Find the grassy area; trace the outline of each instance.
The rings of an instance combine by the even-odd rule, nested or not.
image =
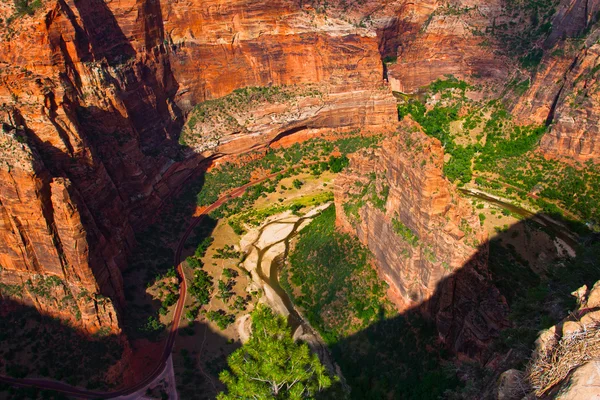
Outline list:
[[[335,228],[335,208],[331,206],[314,219],[309,226],[300,232],[299,239],[293,252],[290,256],[290,265],[282,270],[282,284],[290,293],[295,304],[301,307],[312,325],[319,327],[326,342],[332,343],[367,326],[378,319],[381,314],[385,312],[386,305],[385,296],[386,284],[380,281],[370,264],[370,253],[356,238],[338,232]],[[291,288],[292,284],[301,294]]]
[[[281,283],[296,304],[329,345],[352,391],[351,397],[357,399],[403,398],[410,399],[437,398],[446,390],[458,386],[458,381],[450,368],[444,368],[443,353],[437,344],[434,327],[426,323],[417,315],[395,316],[394,308],[385,298],[386,284],[380,280],[370,264],[371,253],[354,237],[338,232],[335,227],[335,208],[331,206],[315,219],[300,233],[288,265],[281,272]]]
[[[448,157],[444,165],[444,174],[449,180],[462,184],[471,182],[475,173],[483,177],[474,180],[478,185],[488,188],[493,185],[503,196],[530,200],[533,206],[549,214],[565,217],[562,210],[566,210],[594,227],[600,225],[600,167],[590,162],[584,165],[571,165],[555,160],[548,160],[534,152],[540,140],[547,131],[545,126],[520,126],[513,118],[500,101],[495,100],[482,104],[471,102],[463,97],[446,97],[429,105],[413,99],[398,105],[399,118],[409,115],[420,124],[426,134],[440,140]],[[430,84],[426,96],[436,93],[453,93],[464,86],[458,81],[451,78]],[[508,83],[511,90],[522,90],[522,86],[530,84],[527,80]],[[537,200],[528,199],[526,193],[537,191],[541,198]],[[466,144],[459,145],[471,132],[477,129],[478,134],[468,139]],[[517,192],[491,180],[504,183],[522,190]],[[452,131],[451,124],[461,122],[460,131]]]
[[[600,166],[589,163],[584,166],[575,167],[559,161],[546,159],[541,155],[533,153],[529,153],[516,157],[496,160],[481,167],[482,171],[498,174],[501,181],[514,186],[528,192],[535,190],[539,192],[541,199],[535,201],[536,205],[546,213],[559,216],[563,214],[561,208],[566,209],[593,227],[600,225]],[[479,182],[484,186],[484,182]]]
[[[258,226],[269,217],[283,212],[287,210],[291,210],[296,214],[302,209],[308,207],[313,207],[328,202],[333,201],[333,192],[324,192],[313,195],[303,196],[289,201],[285,201],[278,205],[274,205],[259,209],[251,209],[232,216],[228,221],[229,225],[233,228],[235,233],[239,235],[243,234],[246,230],[245,226]]]
[[[267,173],[282,172],[268,182],[251,187],[241,198],[231,200],[226,207],[231,210],[220,216],[238,214],[244,206],[253,204],[256,199],[263,194],[275,191],[277,183],[282,179],[293,175],[297,171],[283,171],[299,164],[313,162],[317,163],[321,172],[325,170],[340,171],[348,161],[344,161],[346,155],[354,152],[361,148],[377,146],[383,138],[382,136],[365,136],[355,134],[331,142],[323,139],[312,139],[301,144],[297,143],[288,148],[268,151],[263,157],[255,158],[260,154],[250,154],[248,158],[252,160],[245,163],[226,163],[206,173],[204,186],[197,196],[197,204],[201,206],[212,204],[226,191],[249,183],[255,171],[263,171]],[[342,154],[338,157],[331,157],[331,153],[336,150]]]

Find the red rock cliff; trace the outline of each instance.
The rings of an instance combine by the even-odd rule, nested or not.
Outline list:
[[[0,97],[2,124],[0,183],[0,283],[0,296],[33,305],[43,311],[69,318],[91,332],[104,326],[116,332],[123,293],[120,272],[134,243],[134,232],[196,168],[203,157],[176,144],[187,113],[199,102],[223,96],[235,89],[250,86],[320,84],[336,101],[323,113],[314,113],[299,127],[330,128],[342,121],[349,127],[382,128],[395,118],[394,102],[389,91],[381,90],[383,74],[375,31],[334,18],[327,18],[293,1],[260,2],[247,0],[170,2],[154,0],[107,2],[101,0],[79,1],[47,1],[32,15],[21,16],[2,28],[3,39],[0,45]],[[234,146],[232,152],[267,144],[279,134],[278,129],[268,126],[268,133],[244,137],[244,146]],[[0,15],[5,21],[14,11],[11,5],[2,4]],[[61,307],[59,301],[67,297],[70,307]],[[217,147],[206,150],[203,156],[220,151]]]
[[[426,136],[416,125],[405,120],[399,135],[383,142],[380,150],[363,152],[351,156],[349,168],[336,178],[334,192],[339,226],[355,235],[371,249],[377,261],[378,272],[390,284],[390,293],[401,313],[416,306],[435,320],[441,338],[454,350],[474,358],[479,357],[500,328],[505,326],[507,307],[496,288],[490,282],[487,267],[487,238],[469,202],[461,198],[455,188],[442,176],[443,150],[438,140]]]

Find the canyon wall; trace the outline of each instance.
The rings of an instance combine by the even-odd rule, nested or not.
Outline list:
[[[110,299],[109,312],[82,302],[78,307],[85,328],[118,330],[117,318],[124,299],[120,273],[135,242],[135,227],[143,226],[170,195],[179,189],[207,157],[242,153],[296,132],[362,128],[377,130],[392,128],[396,114],[391,90],[413,93],[432,81],[451,74],[477,84],[484,96],[497,97],[514,79],[529,79],[530,85],[524,94],[506,98],[517,122],[553,123],[540,148],[548,156],[577,161],[598,160],[600,148],[596,88],[598,37],[596,22],[600,1],[560,0],[552,15],[544,8],[536,15],[501,0],[484,3],[476,0],[450,2],[397,0],[350,2],[233,0],[179,1],[141,0],[104,1],[43,0],[40,8],[18,15],[12,2],[0,4],[0,113],[2,124],[2,181],[0,185],[1,238],[0,281],[11,287],[0,291],[0,295],[65,315],[50,300],[27,289],[37,277],[55,276],[61,283],[57,285],[78,300],[80,291]],[[233,91],[250,87],[282,88],[291,97],[259,100],[200,120],[197,113],[213,104],[226,104]],[[543,49],[543,58],[536,68],[523,67],[521,61],[529,49]],[[511,54],[513,45],[532,29],[536,32],[523,52]],[[521,31],[511,34],[516,23]]]
[[[0,114],[2,120],[0,182],[0,209],[2,225],[0,231],[0,297],[32,305],[46,313],[68,319],[90,332],[102,329],[119,332],[118,316],[124,300],[121,272],[135,243],[135,229],[143,225],[198,167],[202,160],[214,154],[235,153],[266,145],[289,129],[331,129],[340,125],[350,128],[383,129],[395,119],[394,99],[389,91],[382,90],[383,74],[376,32],[335,18],[327,18],[293,1],[260,2],[247,0],[171,2],[152,0],[110,2],[61,0],[45,2],[30,14],[17,15],[12,3],[0,6],[2,40],[0,44]],[[252,86],[275,86],[319,84],[322,92],[335,99],[323,112],[314,111],[297,125],[290,119],[278,127],[265,123],[246,134],[229,133],[228,147],[222,151],[219,145],[193,149],[177,143],[187,115],[196,104],[224,96],[236,89]]]
[[[417,307],[435,320],[440,337],[453,350],[474,359],[482,358],[486,347],[502,328],[506,326],[507,306],[497,289],[491,284],[487,264],[488,247],[487,238],[472,207],[442,175],[443,150],[439,141],[424,134],[416,124],[406,118],[403,122],[398,135],[383,142],[380,149],[364,151],[351,156],[349,167],[336,178],[334,191],[339,227],[355,235],[375,254],[378,272],[390,286],[389,293],[401,312]]]
[[[549,124],[549,133],[542,140],[540,148],[545,155],[569,162],[597,162],[600,158],[598,123],[599,108],[596,89],[598,41],[600,30],[598,23],[600,1],[563,0],[532,6],[500,0],[488,2],[473,0],[461,0],[447,3],[418,2],[404,8],[386,3],[382,10],[391,20],[373,18],[383,31],[382,38],[395,45],[385,53],[398,59],[386,65],[386,75],[392,90],[407,93],[415,93],[433,81],[451,75],[476,85],[476,99],[503,98],[519,124]],[[530,82],[525,93],[510,93],[511,87],[518,82]]]
[[[538,70],[532,81],[531,87],[517,103],[513,111],[517,119],[523,123],[540,124],[546,123],[551,124],[549,131],[542,139],[540,147],[545,154],[570,162],[574,161],[585,162],[589,160],[596,162],[600,159],[600,132],[598,127],[600,120],[600,101],[598,95],[598,69],[600,65],[600,45],[596,43],[600,35],[598,30],[588,36],[581,48],[573,43],[563,43],[557,46],[554,54],[544,57]]]

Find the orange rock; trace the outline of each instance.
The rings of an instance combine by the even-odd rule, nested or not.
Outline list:
[[[0,283],[23,286],[20,296],[0,288],[0,296],[38,307],[42,311],[68,319],[89,332],[106,327],[116,332],[124,297],[120,271],[127,266],[127,255],[135,245],[134,228],[139,230],[200,166],[206,155],[236,153],[267,146],[284,132],[298,127],[328,132],[335,128],[384,130],[396,117],[395,102],[383,80],[383,69],[375,29],[300,8],[296,1],[251,2],[247,0],[218,0],[178,2],[121,0],[117,2],[48,0],[32,16],[25,15],[0,28],[0,123]],[[177,140],[188,113],[197,103],[226,95],[235,89],[250,86],[288,85],[319,84],[330,100],[325,108],[311,112],[309,103],[298,108],[299,117],[287,116],[285,103],[269,110],[283,116],[276,125],[264,118],[246,135],[229,135],[219,148],[204,149],[202,154],[181,147]],[[49,278],[60,280],[53,298],[74,296],[76,304],[67,309],[26,290],[26,282]],[[379,7],[379,2],[369,1],[351,14],[358,18]],[[5,22],[15,9],[12,2],[0,4],[0,16]]]
[[[385,140],[379,150],[351,155],[349,168],[336,177],[334,191],[338,226],[355,235],[374,253],[378,271],[390,286],[390,295],[401,312],[417,307],[436,321],[440,337],[454,350],[473,358],[480,357],[500,329],[506,325],[507,305],[497,290],[490,282],[487,269],[487,238],[469,202],[459,197],[456,188],[442,176],[443,150],[439,141],[427,136],[411,121],[404,119],[399,135]],[[384,188],[390,189],[382,207],[374,206],[371,195],[383,196]],[[358,218],[344,211],[351,204],[358,204]],[[401,224],[404,228],[404,234],[394,228]],[[365,190],[367,195],[358,203]]]

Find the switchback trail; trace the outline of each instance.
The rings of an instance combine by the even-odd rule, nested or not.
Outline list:
[[[187,240],[196,226],[198,226],[207,215],[231,199],[239,197],[250,187],[261,183],[278,175],[298,167],[298,165],[273,173],[234,189],[221,196],[217,201],[210,205],[200,209],[200,213],[194,217],[178,243],[174,261],[180,278],[179,298],[175,310],[173,322],[163,349],[163,353],[157,365],[148,376],[138,383],[129,387],[103,392],[88,390],[50,379],[38,378],[16,378],[0,375],[0,382],[19,387],[33,387],[43,390],[50,390],[83,399],[104,399],[130,395],[144,388],[160,375],[165,368],[174,344],[187,294],[187,283],[183,271],[182,254]],[[311,162],[304,165],[315,164]]]

